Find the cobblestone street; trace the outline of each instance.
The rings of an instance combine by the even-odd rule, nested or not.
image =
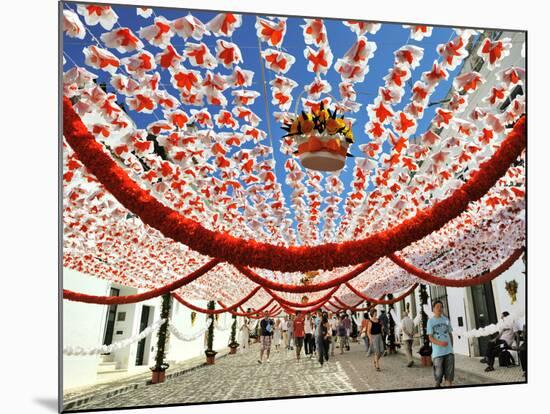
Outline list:
[[[88,403],[80,405],[73,410],[108,408],[121,408],[134,406],[197,403],[204,402],[342,393],[420,388],[433,387],[432,367],[421,367],[417,360],[413,368],[407,368],[404,355],[400,354],[384,357],[381,361],[382,372],[375,372],[371,358],[367,358],[363,346],[357,343],[352,343],[351,351],[340,355],[338,348],[334,356],[322,368],[315,358],[310,359],[303,356],[301,362],[296,362],[293,351],[282,351],[271,355],[271,362],[261,364],[257,363],[259,347],[255,344],[250,351],[227,356],[216,361],[215,365],[202,367],[169,380],[162,384],[137,387],[125,393],[107,398],[95,398]],[[520,367],[498,368],[490,373],[483,372],[485,365],[480,364],[478,358],[470,358],[457,355],[456,362],[455,385],[466,385],[524,381]]]

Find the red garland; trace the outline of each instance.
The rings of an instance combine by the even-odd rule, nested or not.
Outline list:
[[[240,308],[242,312],[233,311],[235,310],[230,311],[231,314],[239,316],[254,317],[253,315],[263,311],[271,304],[276,300],[272,297],[267,303],[260,308],[256,310],[252,310],[251,312],[246,312]],[[218,304],[223,307],[227,307],[220,301],[218,301]],[[275,305],[269,312],[273,312],[273,310],[277,308],[277,305]]]
[[[218,314],[234,310],[235,309],[243,304],[253,297],[261,288],[261,286],[257,286],[246,296],[234,304],[228,307],[222,306],[222,309],[213,310],[205,309],[192,304],[186,301],[178,295],[172,292],[172,297],[185,306],[193,310],[201,313],[210,314]]]
[[[264,290],[271,296],[280,304],[289,307],[302,308],[311,307],[316,305],[320,303],[324,303],[331,298],[334,293],[339,289],[340,285],[338,285],[322,297],[314,301],[308,302],[307,303],[293,302],[287,300],[277,295],[269,289],[264,287]]]
[[[319,309],[321,308],[329,301],[330,297],[326,299],[325,300],[325,301],[317,305],[310,308],[304,309],[294,309],[283,304],[279,305],[284,309],[287,314],[296,314],[298,310],[302,313],[311,313],[315,312]]]
[[[482,284],[492,280],[510,268],[520,257],[523,252],[523,249],[518,249],[513,252],[511,256],[495,269],[485,274],[470,278],[460,279],[451,279],[439,276],[432,275],[424,271],[405,261],[394,254],[389,255],[388,258],[408,272],[431,284],[450,287],[467,287]]]
[[[217,259],[212,259],[198,269],[186,276],[174,282],[153,290],[139,294],[123,296],[98,296],[79,293],[64,289],[63,292],[63,298],[69,300],[87,303],[108,305],[115,304],[127,304],[140,302],[157,297],[172,291],[190,283],[205,274],[217,265],[220,261]]]
[[[255,283],[271,290],[288,292],[293,293],[303,293],[316,292],[339,286],[340,285],[358,276],[370,267],[375,262],[369,262],[361,264],[349,272],[337,278],[328,281],[311,285],[294,285],[278,283],[262,277],[250,269],[242,266],[235,266],[241,273]]]
[[[350,308],[350,305],[347,304],[337,297],[334,298],[334,300],[339,304],[332,303],[330,304],[336,307],[341,309],[341,310]],[[364,300],[361,299],[361,300],[351,307],[351,308],[355,308],[361,304]]]
[[[359,312],[368,311],[373,307],[358,308],[360,307],[350,307],[347,305],[344,307],[329,301],[328,304],[332,306],[334,308],[333,312],[338,312],[346,310],[349,310],[353,312]],[[360,303],[364,301],[359,302]]]
[[[354,293],[359,297],[366,301],[370,302],[377,305],[380,304],[387,305],[395,303],[400,301],[409,295],[415,290],[418,285],[418,282],[413,285],[406,291],[401,295],[397,297],[390,299],[374,299],[369,297],[365,295],[355,288],[349,283],[346,283],[346,286]]]
[[[418,213],[413,217],[392,228],[372,235],[364,239],[344,242],[337,244],[331,243],[315,246],[287,247],[236,238],[225,233],[210,231],[198,223],[165,206],[144,190],[126,174],[87,130],[68,98],[64,96],[63,130],[65,138],[79,159],[120,203],[139,217],[146,224],[160,231],[164,236],[186,245],[204,255],[218,258],[233,264],[289,272],[330,269],[372,261],[400,250],[436,231],[465,211],[470,203],[480,199],[504,174],[526,147],[525,116],[520,119],[492,157],[480,165],[479,170],[461,187],[455,190],[449,197]]]
[[[238,316],[249,317],[253,319],[259,319],[263,318],[263,315],[259,313],[264,310],[266,306],[264,305],[263,307],[257,310],[254,310],[250,312],[244,312],[241,307],[242,312],[230,311],[231,314],[234,315]],[[273,307],[268,310],[267,310],[269,317],[273,317],[277,315],[282,311],[281,307],[277,304],[276,303]],[[272,302],[271,300],[268,304]]]

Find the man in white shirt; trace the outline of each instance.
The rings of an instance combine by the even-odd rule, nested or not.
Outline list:
[[[507,348],[511,348],[513,344],[517,328],[515,322],[508,312],[504,311],[501,316],[502,320],[502,326],[497,337],[489,342],[487,348],[487,354],[486,358],[487,362],[486,372],[494,371],[494,365],[495,357],[499,355],[502,350]]]
[[[412,347],[414,335],[414,323],[407,311],[402,319],[400,328],[403,335],[403,340],[405,343],[405,349],[407,356],[408,361],[407,367],[412,367],[414,363],[412,353]]]

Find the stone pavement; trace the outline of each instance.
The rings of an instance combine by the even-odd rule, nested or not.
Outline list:
[[[98,374],[98,382],[93,385],[79,387],[65,390],[63,394],[64,406],[64,410],[76,410],[94,401],[102,401],[132,390],[146,386],[151,379],[151,373],[148,367],[144,369],[136,372],[130,372],[123,376],[119,375],[115,376],[102,374]],[[200,356],[183,361],[174,363],[170,361],[170,367],[166,375],[166,379],[169,380],[176,377],[190,372],[206,365],[204,356]],[[228,355],[229,349],[219,350],[216,358],[219,359]]]
[[[303,356],[301,362],[296,362],[293,351],[283,351],[271,354],[270,363],[258,364],[259,347],[255,343],[249,351],[227,356],[216,361],[215,365],[201,367],[174,377],[162,384],[134,387],[116,395],[100,398],[93,398],[74,407],[66,407],[72,410],[79,410],[109,408],[125,408],[139,406],[193,403],[295,396],[425,388],[433,387],[432,367],[421,367],[418,362],[411,368],[407,368],[404,355],[400,353],[382,358],[381,363],[382,372],[375,372],[372,362],[372,357],[367,358],[362,344],[351,342],[351,351],[340,355],[338,350],[322,368],[315,358],[310,359]],[[495,372],[484,373],[485,364],[479,364],[479,358],[470,358],[456,355],[455,385],[467,385],[524,382],[520,367],[504,368],[496,367]],[[121,383],[111,384],[112,388],[120,387]]]

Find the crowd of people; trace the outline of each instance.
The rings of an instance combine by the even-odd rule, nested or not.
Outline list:
[[[306,358],[316,358],[321,366],[335,356],[335,350],[342,354],[350,350],[350,341],[361,338],[367,357],[371,357],[376,371],[381,371],[381,357],[388,352],[387,338],[390,333],[389,317],[383,309],[372,308],[362,316],[360,323],[347,312],[332,313],[320,309],[313,313],[297,311],[296,314],[274,319],[266,311],[256,327],[260,345],[259,364],[269,363],[271,351],[279,352],[283,349],[295,352],[295,361],[300,362],[303,353]],[[431,356],[435,387],[452,386],[454,379],[455,361],[454,356],[452,327],[448,318],[443,315],[443,303],[438,300],[433,303],[433,315],[427,322],[427,337],[431,346]],[[481,362],[487,363],[486,371],[493,371],[495,358],[511,348],[517,330],[510,328],[501,330],[489,343],[486,356]],[[415,333],[415,323],[406,311],[400,322],[401,341],[406,355],[408,369],[414,365],[413,344]],[[242,349],[248,348],[252,329],[250,321],[245,319],[240,327]],[[523,350],[518,352],[524,374],[526,370],[526,341],[522,341]],[[507,317],[509,313],[503,312],[502,317]]]

